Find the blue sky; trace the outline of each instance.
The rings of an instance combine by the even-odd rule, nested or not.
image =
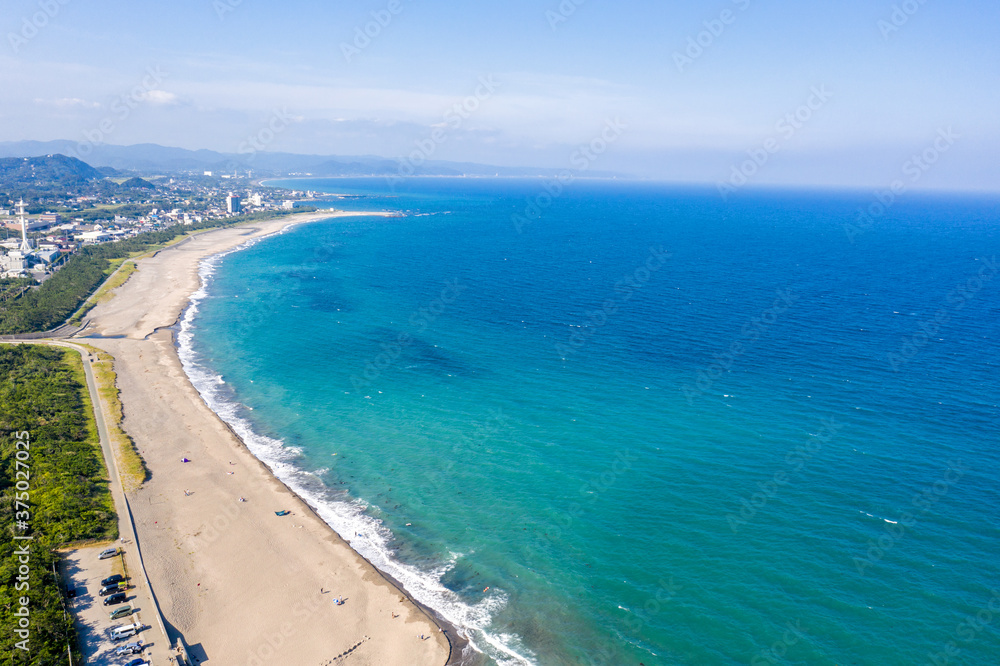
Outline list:
[[[806,2],[747,0],[680,2],[574,0],[481,0],[475,4],[427,0],[367,0],[355,3],[249,0],[176,0],[170,3],[68,0],[8,0],[0,22],[0,141],[94,138],[113,144],[150,143],[233,152],[271,123],[276,111],[286,120],[265,149],[291,152],[402,157],[440,128],[432,158],[514,165],[569,167],[576,148],[596,140],[610,119],[626,128],[593,162],[593,168],[682,181],[724,182],[756,154],[760,163],[751,182],[882,187],[898,177],[910,156],[932,149],[938,132],[949,128],[955,137],[916,186],[1000,190],[1000,3],[979,0],[958,3],[939,0]],[[356,28],[376,35],[355,43]],[[373,12],[382,15],[384,26],[374,24]]]

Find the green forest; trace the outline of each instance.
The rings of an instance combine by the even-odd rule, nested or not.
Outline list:
[[[111,540],[117,538],[117,520],[84,381],[81,357],[72,351],[40,345],[0,345],[0,522],[5,536],[0,541],[0,665],[37,666],[67,663],[67,647],[73,650],[74,663],[81,663],[71,617],[63,608],[63,595],[53,569],[59,557],[53,550],[65,544],[85,540]],[[28,598],[28,651],[17,648],[21,597]]]

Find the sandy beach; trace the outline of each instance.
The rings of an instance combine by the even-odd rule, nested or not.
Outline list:
[[[199,261],[260,236],[273,233],[290,224],[351,214],[328,211],[202,233],[139,262],[139,270],[106,302],[92,310],[87,328],[77,336],[113,354],[125,413],[124,428],[135,441],[151,472],[151,478],[129,497],[148,574],[171,633],[182,635],[192,658],[218,666],[268,664],[444,665],[449,660],[450,642],[431,617],[376,571],[267,470],[202,400],[182,370],[169,327],[176,323],[192,293],[200,287]],[[276,517],[276,510],[290,510],[292,515]]]

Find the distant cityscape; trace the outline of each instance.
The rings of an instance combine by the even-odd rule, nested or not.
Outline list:
[[[130,238],[144,232],[157,231],[176,225],[190,225],[206,221],[295,208],[298,201],[313,199],[317,196],[314,192],[259,187],[251,178],[228,174],[215,176],[211,170],[197,174],[178,174],[161,177],[118,179],[130,184],[127,192],[109,192],[96,181],[87,193],[51,194],[33,198],[29,203],[7,199],[10,194],[0,194],[0,278],[28,278],[43,282],[64,264],[71,255],[82,247]],[[45,212],[25,212],[43,207]]]

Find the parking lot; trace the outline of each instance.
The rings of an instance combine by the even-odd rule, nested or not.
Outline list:
[[[115,543],[122,554],[106,559],[99,559],[99,554],[112,544],[82,548],[64,552],[60,567],[66,589],[75,591],[75,596],[66,600],[68,607],[73,613],[87,663],[108,664],[126,664],[140,656],[146,664],[166,665],[175,663],[174,657],[156,619],[151,596],[140,575],[135,575],[138,571],[138,564],[128,548],[134,543]],[[101,581],[117,573],[127,578],[126,602],[107,606],[103,603],[108,596],[100,596]],[[112,628],[137,623],[143,627],[136,635],[116,642],[111,639]],[[118,656],[114,653],[118,647],[140,641],[144,646],[140,654]],[[132,614],[114,620],[110,619],[110,613],[127,606],[132,608]]]

